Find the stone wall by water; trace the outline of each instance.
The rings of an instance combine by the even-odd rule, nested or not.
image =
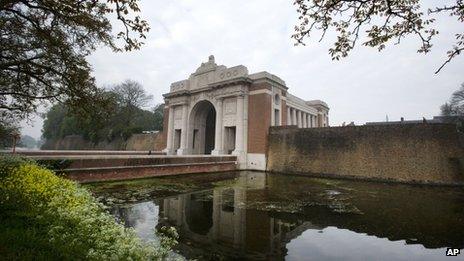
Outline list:
[[[421,183],[464,184],[464,149],[462,136],[456,129],[456,125],[446,124],[405,124],[398,125],[357,126],[324,128],[298,129],[294,127],[272,127],[268,137],[267,170],[276,172],[289,173],[311,174],[329,177],[334,176],[367,179],[387,180],[404,182]]]
[[[80,135],[70,135],[58,140],[48,140],[42,145],[41,149],[46,150],[126,150],[137,151],[141,150],[146,151],[150,150],[155,151],[161,151],[165,145],[161,133],[154,133],[150,134],[134,134],[128,139],[126,141],[121,138],[117,138],[110,142],[105,141],[97,143],[96,144],[90,141],[86,140]]]

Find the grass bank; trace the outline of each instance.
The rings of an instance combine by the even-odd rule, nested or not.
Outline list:
[[[158,243],[146,243],[141,241],[132,229],[125,228],[115,220],[89,192],[74,182],[60,177],[53,172],[32,162],[23,159],[0,156],[0,258],[10,260],[157,260],[166,256],[175,243],[175,231],[168,229],[164,231],[172,236],[161,236]]]

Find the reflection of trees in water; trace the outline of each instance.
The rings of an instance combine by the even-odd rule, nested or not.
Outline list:
[[[146,221],[147,216],[152,210],[153,205],[146,203],[138,203],[140,204],[130,205],[116,206],[111,209],[112,216],[115,216],[118,221],[123,223],[125,227],[135,227],[138,223],[142,223]]]
[[[111,212],[113,216],[115,216],[118,221],[124,224],[125,227],[134,227],[136,222],[139,217],[135,211],[133,211],[131,206],[116,206],[111,209]]]

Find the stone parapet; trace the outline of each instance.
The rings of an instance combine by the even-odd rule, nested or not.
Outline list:
[[[135,155],[56,155],[54,156],[28,156],[40,164],[55,170],[57,173],[61,173],[71,179],[81,182],[90,182],[133,179],[170,175],[174,175],[194,173],[207,173],[223,171],[237,170],[237,158],[234,156],[206,156],[202,155],[196,156]]]
[[[16,154],[24,156],[32,156],[40,158],[40,157],[55,156],[61,157],[66,156],[89,156],[96,155],[94,156],[102,155],[106,156],[113,155],[164,155],[164,153],[160,151],[136,150],[138,151],[126,150],[121,151],[119,150],[29,150],[17,149]],[[11,150],[0,150],[0,154],[11,154]]]

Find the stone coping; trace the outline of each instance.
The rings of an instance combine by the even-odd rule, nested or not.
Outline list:
[[[202,165],[207,165],[228,164],[235,164],[238,162],[234,161],[221,161],[219,162],[207,162],[191,163],[187,163],[165,164],[149,165],[129,166],[125,166],[103,167],[81,168],[67,169],[59,170],[59,172],[66,172],[87,171],[110,170],[134,169],[147,168],[152,168],[173,167],[185,166]]]
[[[23,155],[147,155],[150,153],[153,155],[164,155],[164,152],[158,151],[126,151],[104,150],[26,150],[18,148],[16,151],[16,154]],[[10,150],[0,150],[0,154],[12,154],[11,148]]]
[[[236,155],[38,155],[34,156],[28,156],[28,158],[41,160],[54,159],[77,159],[75,160],[82,159],[151,159],[149,158],[158,159],[193,158],[219,158],[217,159],[226,158],[232,158],[236,159]]]

